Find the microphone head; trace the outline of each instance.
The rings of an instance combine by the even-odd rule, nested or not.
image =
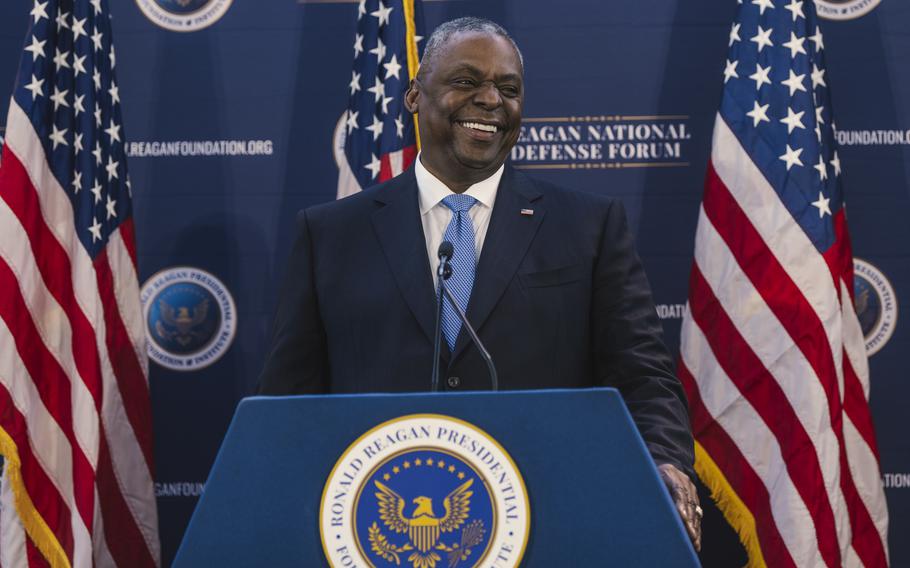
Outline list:
[[[448,241],[443,241],[440,245],[438,249],[438,258],[451,258],[454,252],[454,247],[452,243]]]

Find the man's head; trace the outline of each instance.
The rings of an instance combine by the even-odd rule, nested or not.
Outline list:
[[[523,62],[518,48],[505,30],[493,22],[476,18],[462,18],[441,24],[428,40],[418,73],[406,96],[406,105],[409,111],[418,113],[422,164],[454,190],[459,192],[494,173],[504,161],[518,137],[523,103]]]

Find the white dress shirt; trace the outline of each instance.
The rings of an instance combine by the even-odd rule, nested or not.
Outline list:
[[[415,172],[418,189],[419,207],[431,272],[434,277],[439,263],[437,253],[447,227],[454,213],[441,200],[454,193],[447,186],[424,167],[418,154],[415,166]],[[469,187],[463,194],[474,198],[478,201],[469,211],[475,235],[475,263],[479,260],[492,212],[500,180],[504,170],[503,165],[489,177]]]

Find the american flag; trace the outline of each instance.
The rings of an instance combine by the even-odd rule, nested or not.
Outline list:
[[[868,403],[869,375],[862,334],[853,305],[853,268],[826,67],[824,41],[812,0],[745,0],[730,31],[722,100],[716,121],[695,245],[695,260],[690,279],[689,312],[683,321],[680,372],[689,397],[696,443],[696,469],[744,543],[752,566],[886,566],[888,516],[880,477],[876,444]]]
[[[154,566],[160,563],[156,508],[152,476],[152,437],[145,337],[138,294],[136,251],[115,58],[107,0],[36,0],[30,12],[28,33],[9,110],[0,170],[0,450],[4,458],[1,558],[2,566]]]
[[[349,89],[349,104],[344,116],[345,139],[344,148],[345,162],[340,163],[337,197],[341,198],[398,175],[410,166],[416,157],[418,146],[415,119],[404,107],[404,96],[410,81],[416,74],[419,61],[418,44],[423,24],[421,0],[360,0],[358,7],[358,23],[353,46],[354,60]]]

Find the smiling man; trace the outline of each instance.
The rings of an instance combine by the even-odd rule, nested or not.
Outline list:
[[[700,508],[692,482],[693,445],[685,397],[661,337],[661,326],[620,203],[603,196],[567,190],[529,178],[504,164],[518,137],[524,98],[523,63],[518,47],[502,27],[485,19],[463,18],[440,25],[428,40],[419,71],[406,96],[407,110],[418,114],[421,151],[414,167],[389,181],[348,198],[302,211],[278,310],[272,344],[261,379],[261,394],[281,394],[424,391],[429,388],[433,355],[436,251],[443,240],[454,243],[452,290],[494,359],[503,389],[582,388],[608,385],[619,389],[669,489],[692,540],[700,547]],[[444,347],[440,367],[445,370],[444,388],[452,391],[489,389],[486,366],[448,304],[443,311]]]

